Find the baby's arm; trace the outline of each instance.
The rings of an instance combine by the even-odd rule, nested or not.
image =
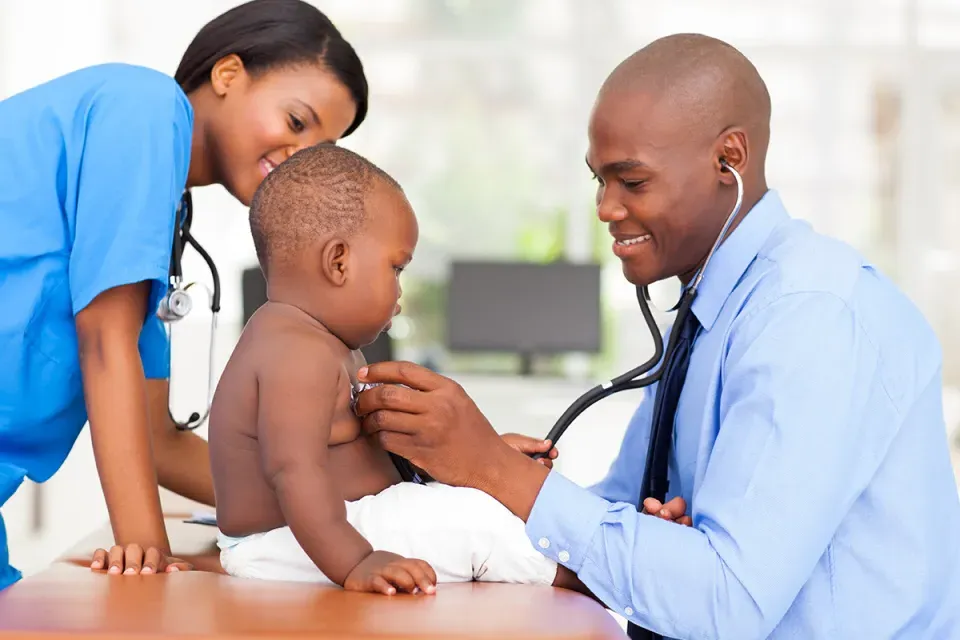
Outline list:
[[[431,592],[437,578],[427,564],[383,552],[374,552],[369,542],[347,522],[344,501],[326,467],[329,439],[341,368],[327,346],[302,337],[285,335],[277,338],[268,362],[263,363],[258,374],[258,436],[265,475],[276,494],[287,524],[297,541],[321,572],[331,580],[348,588],[394,593],[392,584],[410,591],[419,586],[423,591]]]

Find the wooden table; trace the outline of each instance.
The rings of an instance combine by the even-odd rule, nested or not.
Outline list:
[[[112,635],[151,637],[241,638],[247,637],[385,640],[391,638],[466,640],[495,638],[535,640],[620,639],[626,637],[616,621],[596,602],[573,592],[547,587],[476,583],[440,585],[435,596],[359,594],[323,586],[235,579],[221,573],[212,527],[187,524],[171,517],[167,523],[175,554],[190,560],[202,571],[142,576],[112,576],[87,569],[94,548],[107,545],[112,538],[108,526],[78,546],[47,570],[0,592],[0,637],[63,638],[100,638]]]

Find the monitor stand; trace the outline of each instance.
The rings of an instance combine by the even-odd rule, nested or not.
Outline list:
[[[525,352],[520,354],[521,361],[520,368],[520,376],[525,377],[531,377],[533,374],[533,364],[534,354]]]

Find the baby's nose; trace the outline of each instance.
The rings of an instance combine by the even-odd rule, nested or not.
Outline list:
[[[401,305],[399,304],[398,303],[395,307],[394,314],[395,316],[400,314],[402,309]]]

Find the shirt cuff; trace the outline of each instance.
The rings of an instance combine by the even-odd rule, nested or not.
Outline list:
[[[530,540],[542,554],[577,573],[582,566],[592,540],[610,506],[608,502],[586,489],[577,485],[555,471],[551,471],[541,489],[526,523],[526,532]]]

